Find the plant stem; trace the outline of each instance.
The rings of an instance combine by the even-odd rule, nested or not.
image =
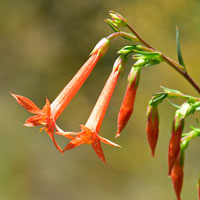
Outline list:
[[[184,68],[184,67],[179,64],[174,60],[166,56],[161,52],[158,53],[161,53],[162,58],[172,67],[186,79],[200,95],[200,87],[198,85],[187,72]],[[131,26],[127,24],[127,28],[135,35],[142,44],[151,49],[154,51],[158,52],[155,48],[154,48],[141,37]]]

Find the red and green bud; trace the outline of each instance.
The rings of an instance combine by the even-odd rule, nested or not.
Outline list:
[[[105,38],[102,38],[96,45],[90,54],[91,55],[96,54],[99,56],[97,57],[101,57],[104,56],[109,48],[110,43],[109,39]]]
[[[140,68],[138,67],[132,67],[128,77],[128,84],[123,101],[118,115],[118,129],[116,135],[116,137],[120,136],[120,134],[123,129],[126,125],[133,111],[134,104],[137,88],[139,83],[140,75]]]
[[[112,11],[110,11],[109,14],[110,15],[112,19],[112,23],[117,27],[125,27],[127,25],[127,21],[123,16],[116,12]]]
[[[121,74],[123,72],[125,65],[127,61],[127,57],[123,55],[120,55],[115,61],[113,66],[113,70],[115,71],[119,71]]]
[[[173,120],[172,132],[169,144],[168,153],[168,173],[169,177],[171,175],[171,171],[175,163],[180,152],[181,137],[183,128],[184,122],[183,118],[179,117],[179,115],[176,115],[174,121]]]
[[[180,194],[181,194],[182,187],[183,183],[183,178],[184,174],[183,170],[184,164],[184,155],[181,154],[183,153],[180,153],[177,160],[176,161],[172,169],[171,174],[172,181],[175,193],[176,193],[177,199],[177,200],[181,200]]]
[[[147,123],[146,127],[148,142],[150,146],[152,154],[153,157],[155,154],[155,150],[157,142],[159,131],[159,117],[158,110],[157,106],[153,106],[149,105],[147,109]]]

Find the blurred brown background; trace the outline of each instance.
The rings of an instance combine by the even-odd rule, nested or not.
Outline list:
[[[39,133],[39,128],[26,128],[21,125],[30,115],[26,110],[19,106],[9,94],[10,91],[14,93],[23,95],[31,99],[41,108],[44,104],[46,95],[52,101],[80,67],[87,59],[90,51],[101,38],[108,35],[112,32],[104,21],[108,16],[108,10],[115,10],[124,15],[140,34],[156,48],[176,59],[175,30],[177,24],[180,29],[182,50],[189,73],[200,83],[200,45],[200,0],[176,0],[170,1],[154,0],[150,1],[146,0],[100,0],[20,0],[16,1],[0,0],[0,112],[1,133],[0,146],[0,200],[118,200],[174,200],[175,196],[170,179],[167,176],[167,151],[173,117],[175,109],[165,101],[160,107],[160,135],[155,158],[151,157],[146,138],[145,125],[146,118],[145,114],[147,104],[153,93],[160,91],[160,85],[177,89],[189,94],[197,96],[196,92],[185,80],[166,64],[144,69],[142,73],[133,116],[119,139],[115,139],[117,114],[122,100],[126,85],[126,71],[124,77],[120,79],[108,110],[100,132],[101,135],[121,145],[122,149],[102,145],[109,167],[100,162],[90,146],[84,145],[65,153],[62,157],[52,143],[46,133]],[[121,39],[111,41],[111,47],[108,53],[98,64],[82,88],[61,116],[57,123],[66,131],[79,131],[79,124],[85,123],[110,72],[114,61],[117,57],[116,50],[126,44],[131,44]],[[183,200],[197,199],[197,192],[196,185],[200,170],[199,145],[200,139],[192,141],[186,153],[185,172],[185,178],[182,195]],[[196,125],[195,118],[200,116],[196,115],[187,119],[185,130],[189,130],[188,125]],[[57,138],[63,146],[68,142],[63,138]],[[132,65],[131,60],[127,69]]]

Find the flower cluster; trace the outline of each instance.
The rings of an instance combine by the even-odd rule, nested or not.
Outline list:
[[[104,117],[118,80],[124,69],[127,59],[131,57],[134,61],[129,73],[127,86],[123,100],[118,114],[117,129],[115,137],[119,137],[122,131],[127,124],[133,112],[135,99],[140,79],[141,70],[146,67],[159,64],[162,62],[166,62],[178,72],[200,93],[200,88],[187,73],[180,49],[179,33],[177,28],[177,42],[178,62],[175,61],[156,50],[150,45],[131,27],[123,16],[113,11],[110,12],[111,19],[105,20],[108,24],[115,32],[103,39],[97,44],[91,53],[89,58],[52,103],[46,98],[46,104],[42,109],[38,108],[33,102],[25,97],[11,93],[18,103],[31,113],[35,115],[28,118],[24,125],[30,127],[42,125],[41,131],[44,129],[52,140],[55,146],[61,153],[79,146],[83,144],[90,144],[100,160],[106,164],[106,160],[101,146],[101,142],[116,147],[120,146],[99,135],[100,130]],[[159,134],[159,117],[158,106],[166,99],[177,109],[175,113],[172,125],[172,130],[168,148],[168,174],[171,178],[176,195],[178,200],[180,200],[181,192],[183,181],[184,156],[190,140],[200,136],[200,129],[192,127],[192,131],[188,133],[183,133],[184,123],[186,117],[200,110],[200,98],[186,95],[179,91],[172,89],[162,87],[163,91],[153,95],[147,107],[147,122],[146,126],[147,138],[151,151],[152,156],[154,156]],[[56,121],[69,103],[82,86],[99,60],[105,55],[109,47],[111,38],[120,36],[128,40],[140,42],[143,45],[129,45],[117,50],[119,55],[114,64],[113,68],[97,101],[85,125],[81,125],[81,132],[66,132],[57,126]],[[62,136],[70,140],[64,148],[59,147],[54,134]],[[174,105],[169,99],[171,98],[182,98],[185,102],[181,105]],[[119,29],[126,27],[131,32],[123,32]],[[200,200],[200,182],[198,185],[199,198]]]
[[[124,68],[127,59],[127,55],[120,55],[116,60],[114,64],[113,69],[94,107],[90,116],[85,125],[81,125],[81,132],[77,133],[73,132],[66,132],[61,129],[57,126],[56,121],[69,103],[81,87],[88,77],[99,60],[108,50],[110,41],[109,38],[103,38],[95,47],[91,54],[90,58],[86,62],[75,75],[69,83],[65,87],[57,97],[51,104],[47,98],[46,103],[42,109],[38,108],[32,101],[25,97],[11,93],[12,96],[16,99],[18,103],[31,113],[35,115],[28,118],[24,125],[30,127],[42,125],[43,126],[40,130],[44,129],[52,140],[56,148],[62,153],[66,151],[74,148],[82,144],[90,144],[101,161],[102,161],[106,164],[105,156],[102,150],[100,142],[113,146],[120,147],[120,146],[104,138],[99,135],[100,128],[108,106],[120,75]],[[121,131],[125,126],[128,121],[132,112],[137,88],[139,80],[140,68],[136,65],[131,68],[131,70],[128,79],[128,85],[126,93],[119,113],[118,120],[118,127],[117,136],[119,136]],[[63,148],[60,147],[55,139],[55,134],[62,136],[66,138],[70,139],[69,143]]]

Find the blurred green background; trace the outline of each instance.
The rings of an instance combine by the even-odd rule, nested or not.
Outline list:
[[[175,0],[171,1],[161,0],[106,0],[20,0],[16,1],[0,0],[0,101],[1,121],[0,158],[0,200],[87,200],[172,200],[176,199],[171,182],[167,175],[167,151],[173,117],[175,109],[166,102],[160,106],[160,134],[155,158],[151,157],[146,137],[145,126],[146,119],[145,114],[147,104],[153,93],[160,91],[159,85],[178,89],[188,94],[198,96],[196,92],[185,80],[166,64],[144,69],[142,73],[133,115],[120,138],[115,139],[117,114],[125,91],[127,70],[124,76],[120,79],[100,131],[101,135],[121,145],[122,149],[102,145],[109,167],[100,162],[90,146],[83,145],[73,150],[65,152],[63,156],[57,151],[46,133],[39,133],[38,128],[26,128],[21,125],[30,115],[27,111],[17,104],[15,100],[10,96],[9,92],[23,95],[31,99],[40,107],[44,106],[46,96],[52,101],[87,59],[90,52],[96,43],[103,37],[108,35],[112,32],[104,21],[108,16],[108,10],[114,10],[124,15],[140,34],[156,48],[176,59],[175,30],[177,24],[180,29],[182,50],[189,73],[200,83],[200,45],[200,0]],[[116,50],[126,44],[132,44],[121,39],[111,41],[111,47],[106,55],[98,64],[82,88],[61,116],[57,123],[66,131],[80,131],[79,124],[85,123],[111,70],[113,63],[117,56]],[[182,194],[183,200],[192,199],[197,199],[196,183],[200,174],[199,139],[192,141],[186,153],[185,170],[185,177]],[[196,125],[195,118],[200,116],[196,115],[187,119],[185,130],[189,130],[188,125]],[[68,141],[63,138],[57,140],[64,146]],[[131,60],[127,69],[132,65]]]

